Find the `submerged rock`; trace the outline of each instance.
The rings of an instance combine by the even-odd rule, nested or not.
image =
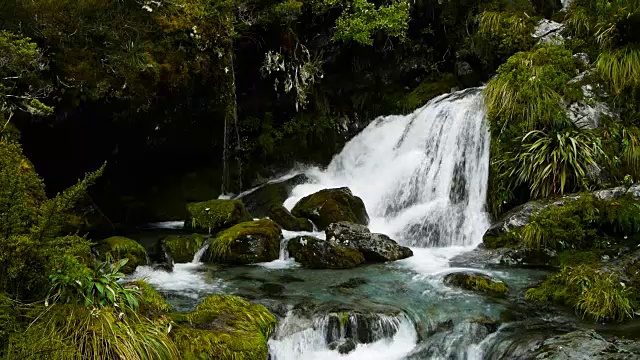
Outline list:
[[[170,255],[174,262],[179,263],[188,263],[192,261],[196,253],[202,246],[206,239],[202,235],[196,234],[190,235],[176,235],[167,237],[162,240],[163,249]]]
[[[412,250],[407,247],[402,246],[384,234],[372,234],[369,229],[362,225],[344,222],[330,224],[325,231],[327,240],[334,243],[345,246],[352,246],[359,250],[368,262],[374,262],[395,261],[413,256]]]
[[[353,195],[350,189],[346,188],[326,189],[305,197],[298,202],[294,207],[291,212],[294,216],[310,219],[320,230],[324,230],[332,223],[344,221],[363,225],[367,225],[369,221],[369,217],[362,199]]]
[[[302,236],[289,240],[287,247],[290,256],[307,268],[324,269],[346,269],[353,268],[365,262],[363,255],[358,250],[353,247],[334,244],[328,241],[323,240],[308,236]]]
[[[249,215],[246,210],[242,201],[236,200],[210,200],[210,201],[187,204],[187,207],[190,217],[185,223],[185,228],[190,228],[197,230],[205,231],[210,233],[214,233],[232,226],[241,222],[251,220]]]
[[[231,264],[249,264],[276,260],[279,256],[280,244],[282,237],[281,228],[274,222],[267,219],[260,219],[262,220],[244,222],[236,225],[226,230],[219,232],[211,241],[211,243],[204,257],[205,261],[213,261]]]
[[[134,240],[125,237],[115,236],[103,240],[97,245],[96,249],[103,260],[109,255],[113,260],[118,260],[126,258],[129,260],[121,269],[123,273],[128,274],[133,273],[138,266],[146,264],[147,260],[147,255],[143,246]]]
[[[347,354],[355,350],[357,345],[353,339],[345,339],[343,340],[334,342],[330,344],[329,345],[329,349],[332,350],[336,350],[341,354]]]
[[[505,297],[508,292],[508,288],[506,284],[487,275],[475,272],[457,272],[455,273],[447,274],[444,278],[444,283],[451,286],[462,288],[467,290],[479,292],[487,294],[491,296],[500,297]]]
[[[273,205],[281,205],[289,196],[293,188],[298,185],[308,182],[309,178],[303,174],[299,174],[283,181],[267,183],[248,193],[239,196],[238,199],[244,203],[248,212],[254,216],[259,217],[271,216],[269,214],[270,210]]]
[[[274,221],[280,225],[283,229],[291,231],[305,231],[309,232],[313,231],[313,225],[310,220],[304,218],[298,217],[293,216],[283,205],[273,205],[270,209],[268,214],[270,219]]]

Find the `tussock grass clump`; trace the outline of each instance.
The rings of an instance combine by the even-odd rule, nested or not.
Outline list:
[[[636,88],[640,88],[640,47],[636,46],[626,46],[617,49],[601,53],[596,63],[596,70],[598,74],[608,85],[615,95],[619,95],[625,91]]]
[[[544,282],[537,287],[527,290],[526,299],[532,301],[551,301],[573,307],[579,314],[597,321],[622,321],[633,318],[637,304],[634,304],[632,290],[624,285],[620,280],[621,276],[614,272],[606,272],[582,265],[574,267],[566,267],[560,272],[547,278]]]

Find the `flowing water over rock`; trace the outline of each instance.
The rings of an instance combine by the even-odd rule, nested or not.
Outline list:
[[[366,265],[348,270],[312,270],[301,268],[286,252],[287,241],[297,236],[306,235],[323,238],[324,233],[303,233],[284,231],[279,259],[268,263],[228,267],[198,263],[176,264],[172,273],[156,270],[150,266],[140,266],[131,278],[145,278],[168,298],[178,311],[189,311],[208,294],[234,294],[265,305],[278,317],[279,325],[269,344],[272,360],[307,359],[468,359],[501,358],[512,349],[523,349],[539,340],[538,333],[529,340],[517,341],[507,329],[499,331],[501,324],[525,320],[530,310],[519,302],[526,288],[540,280],[548,273],[536,270],[483,268],[472,261],[458,261],[451,267],[449,260],[476,247],[489,224],[485,211],[489,158],[489,137],[485,122],[480,88],[440,96],[408,116],[389,116],[376,119],[360,134],[350,141],[325,170],[309,169],[304,172],[307,182],[296,186],[284,204],[290,210],[301,197],[326,188],[348,187],[363,200],[371,219],[369,227],[372,232],[385,234],[413,250],[414,256],[400,261]],[[503,281],[510,288],[507,299],[498,299],[443,285],[443,277],[451,272],[473,269]],[[548,316],[548,308],[531,316]],[[540,331],[545,332],[546,320],[541,320]],[[287,181],[293,174],[278,179]]]

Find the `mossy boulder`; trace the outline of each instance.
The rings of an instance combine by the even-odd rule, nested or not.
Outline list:
[[[143,280],[138,280],[125,285],[126,288],[132,288],[137,290],[141,293],[138,299],[139,307],[138,312],[148,318],[155,318],[160,317],[171,311],[171,307],[161,295],[156,290]]]
[[[506,297],[508,290],[507,285],[503,282],[481,273],[473,272],[457,272],[455,273],[447,274],[444,278],[444,283],[451,286],[473,291],[484,293],[491,296],[498,297]]]
[[[280,225],[283,229],[291,231],[306,231],[308,232],[313,231],[313,225],[310,220],[303,218],[293,216],[283,205],[273,205],[269,211],[268,215],[270,219],[271,219]]]
[[[267,360],[269,358],[267,340],[274,330],[277,323],[276,319],[264,306],[250,303],[238,297],[226,295],[222,296],[214,295],[206,298],[199,304],[193,312],[181,317],[171,335],[183,359],[190,360]]]
[[[248,264],[273,261],[279,258],[280,242],[282,238],[281,227],[276,223],[267,219],[260,220],[244,222],[220,232],[213,238],[204,258],[212,262],[220,262],[230,264]]]
[[[309,181],[309,178],[303,174],[299,174],[282,181],[277,181],[269,182],[248,193],[239,197],[245,205],[248,212],[257,217],[263,217],[270,216],[269,214],[270,210],[273,205],[281,205],[290,195],[292,189],[298,185]]]
[[[115,260],[126,258],[129,260],[126,265],[121,268],[121,271],[127,274],[133,273],[137,267],[137,266],[146,264],[147,258],[146,252],[143,246],[134,240],[125,237],[115,236],[102,240],[97,247],[97,249],[102,259],[106,258],[108,256]]]
[[[175,263],[188,263],[192,261],[195,254],[202,246],[206,239],[202,235],[196,234],[189,235],[181,235],[169,236],[161,241],[164,246],[164,248],[170,255]]]
[[[325,231],[327,241],[341,245],[352,246],[362,253],[367,262],[377,262],[394,261],[407,258],[414,255],[412,250],[407,247],[402,246],[386,235],[371,233],[368,228],[362,225],[344,222],[330,224]]]
[[[209,201],[188,204],[187,207],[190,217],[185,223],[185,227],[207,232],[214,233],[232,226],[241,222],[251,220],[241,200],[211,200]]]
[[[303,236],[292,239],[288,242],[287,248],[290,255],[299,263],[308,268],[321,269],[347,269],[356,267],[365,262],[364,256],[354,247],[334,244],[327,241],[308,236]]]
[[[298,202],[294,207],[291,212],[294,216],[310,219],[320,230],[324,230],[332,223],[344,221],[364,225],[368,225],[369,221],[369,217],[362,199],[353,195],[350,189],[346,188],[325,189],[305,197]]]

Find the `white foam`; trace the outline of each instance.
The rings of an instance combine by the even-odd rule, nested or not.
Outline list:
[[[180,292],[183,295],[194,298],[200,298],[204,294],[220,290],[224,285],[221,280],[208,280],[204,275],[203,269],[201,264],[185,263],[179,263],[174,265],[173,271],[169,272],[161,270],[157,270],[150,266],[138,266],[133,274],[128,277],[128,280],[144,280],[158,290],[164,290]]]
[[[182,229],[184,226],[184,221],[165,221],[161,222],[157,222],[148,224],[147,227],[153,229]]]

